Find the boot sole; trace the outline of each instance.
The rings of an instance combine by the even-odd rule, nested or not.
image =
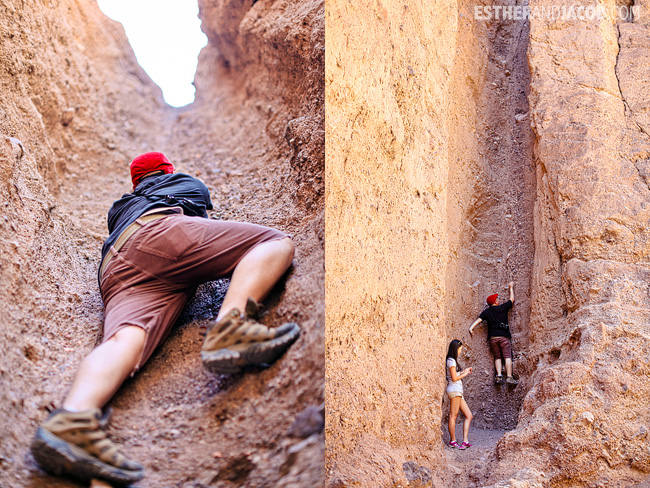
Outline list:
[[[56,476],[66,475],[87,483],[94,478],[103,480],[120,485],[127,485],[141,480],[144,476],[144,470],[136,471],[129,471],[109,465],[90,455],[80,448],[61,439],[42,427],[39,427],[31,443],[30,449],[35,459],[42,468],[49,473]]]
[[[214,351],[201,351],[201,359],[206,369],[216,374],[232,374],[240,372],[245,366],[257,364],[271,363],[279,359],[289,347],[298,338],[300,329],[298,325],[294,323],[288,323],[281,326],[289,330],[278,337],[268,341],[257,343],[253,343],[241,350],[236,350],[225,348]]]

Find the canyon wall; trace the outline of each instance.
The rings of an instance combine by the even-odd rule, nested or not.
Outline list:
[[[296,195],[307,209],[314,205],[322,207],[324,192],[324,82],[323,75],[325,51],[323,1],[296,2],[289,0],[272,1],[232,0],[206,1],[200,0],[199,5],[202,27],[209,40],[208,46],[202,50],[195,84],[197,88],[197,102],[204,103],[225,97],[239,97],[253,103],[264,121],[264,130],[286,150],[287,144],[291,150],[291,172],[298,184]]]
[[[120,27],[102,15],[95,3],[27,1],[2,3],[0,70],[1,193],[3,213],[0,223],[0,317],[0,353],[3,358],[0,377],[2,480],[4,486],[26,486],[35,466],[27,457],[28,442],[43,411],[52,402],[59,402],[63,391],[57,391],[62,377],[69,382],[72,367],[95,343],[101,322],[100,302],[96,288],[97,255],[105,229],[104,219],[90,223],[81,216],[73,217],[61,193],[66,184],[76,188],[121,161],[123,180],[124,153],[140,149],[133,140],[143,140],[149,125],[163,114],[162,94],[138,66]],[[94,204],[92,196],[79,193],[73,198]],[[119,127],[128,123],[125,132]]]
[[[647,159],[650,146],[646,120],[650,100],[646,86],[650,67],[647,56],[649,4],[637,1],[639,17],[621,19],[614,2],[580,4],[600,8],[608,14],[597,19],[531,20],[530,48],[532,125],[534,130],[538,188],[535,216],[536,249],[531,317],[530,354],[537,362],[534,385],[526,397],[517,429],[503,437],[498,450],[504,464],[525,461],[530,465],[542,467],[550,486],[632,486],[650,476],[650,455],[647,432],[650,379],[649,276]],[[534,1],[530,7],[549,7],[552,2]]]
[[[446,345],[446,292],[445,273],[449,249],[446,208],[452,195],[446,182],[450,157],[450,94],[455,80],[451,78],[457,47],[458,12],[455,2],[441,1],[426,4],[390,2],[360,3],[329,2],[326,6],[326,135],[327,139],[326,192],[326,407],[327,471],[330,486],[386,486],[399,477],[403,461],[430,449],[431,459],[441,454],[440,425]]]
[[[228,43],[216,46],[214,36],[201,56],[196,78],[197,102],[178,110],[164,105],[160,90],[139,67],[121,26],[105,17],[94,2],[64,1],[3,2],[1,9],[0,74],[1,187],[4,216],[0,221],[0,351],[4,359],[0,368],[0,485],[70,487],[71,481],[50,477],[37,467],[28,451],[30,437],[50,409],[59,406],[79,362],[101,338],[102,308],[96,277],[100,248],[107,234],[105,215],[113,201],[132,189],[127,165],[141,151],[164,151],[180,171],[200,177],[208,184],[215,208],[210,217],[243,220],[276,227],[293,234],[297,256],[288,275],[269,297],[265,321],[273,325],[290,319],[301,323],[302,335],[286,355],[271,368],[259,368],[237,377],[215,377],[203,370],[198,355],[205,328],[218,309],[228,282],[220,281],[202,287],[165,344],[111,402],[114,413],[109,433],[128,455],[144,463],[148,475],[138,486],[206,485],[221,486],[257,486],[264,480],[282,488],[322,484],[324,444],[319,409],[323,401],[324,288],[323,231],[324,93],[324,19],[322,2],[230,2],[245,7],[248,16],[231,24],[226,15],[229,5],[201,12],[205,31],[233,30],[241,64],[222,66],[220,48],[228,55]],[[267,65],[256,67],[257,56],[265,55]],[[165,451],[167,463],[160,463],[160,453]]]

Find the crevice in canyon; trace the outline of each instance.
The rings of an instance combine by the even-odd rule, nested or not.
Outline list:
[[[616,37],[618,49],[614,71],[616,78],[620,97],[624,105],[626,115],[630,116],[631,111],[623,92],[621,85],[621,81],[619,75],[619,60],[621,53],[621,33],[620,26],[617,22],[616,27]]]
[[[481,80],[480,94],[477,99],[474,132],[477,142],[475,155],[457,159],[460,168],[450,165],[451,187],[460,180],[471,181],[470,187],[458,189],[459,214],[451,208],[451,227],[459,225],[462,229],[456,239],[458,243],[452,250],[460,256],[451,260],[447,282],[452,298],[448,313],[453,326],[448,328],[448,340],[459,338],[467,345],[462,364],[474,367],[474,373],[464,380],[467,400],[475,416],[473,426],[484,429],[508,430],[515,427],[533,367],[527,354],[531,275],[534,251],[533,210],[536,192],[535,171],[532,154],[534,141],[529,118],[528,94],[530,77],[526,56],[528,43],[528,21],[501,20],[478,24],[475,35],[484,64],[481,73],[471,75]],[[485,307],[485,297],[498,292],[501,303],[508,300],[508,281],[515,281],[515,304],[510,314],[514,361],[513,372],[520,382],[516,388],[494,385],[494,366],[486,339],[487,331],[484,323],[477,327],[472,339],[466,330]]]
[[[466,400],[474,416],[470,433],[473,452],[469,461],[467,452],[445,449],[447,465],[469,484],[488,476],[490,464],[496,459],[496,445],[506,431],[516,428],[524,398],[530,387],[536,361],[528,353],[532,271],[535,248],[533,219],[536,194],[536,172],[533,157],[534,136],[530,124],[529,104],[530,76],[527,58],[529,27],[527,20],[495,20],[488,22],[475,21],[473,29],[463,32],[466,25],[460,24],[459,42],[461,55],[467,51],[478,53],[479,61],[472,66],[458,60],[462,79],[472,79],[476,95],[472,98],[457,92],[452,97],[473,102],[474,116],[455,130],[471,132],[475,142],[457,137],[451,153],[449,186],[453,195],[448,204],[450,235],[450,261],[447,272],[447,292],[450,298],[447,308],[447,344],[453,339],[461,339],[466,346],[460,361],[463,367],[473,367],[473,373],[463,380]],[[513,374],[520,382],[515,388],[494,383],[495,367],[487,340],[487,326],[483,323],[476,327],[472,338],[468,332],[469,326],[487,306],[485,300],[489,294],[498,293],[501,304],[508,300],[508,284],[511,280],[515,283],[515,303],[510,313],[513,353]],[[449,401],[444,395],[441,428],[443,441],[448,441],[447,425]],[[463,416],[459,415],[457,432],[460,436]],[[471,9],[460,12],[472,15]]]
[[[633,122],[637,129],[646,137],[650,138],[650,133],[647,128],[642,125],[636,118],[636,114],[631,109],[627,100],[623,89],[621,85],[621,76],[619,70],[619,61],[623,47],[621,43],[621,24],[625,24],[622,20],[615,24],[616,32],[616,36],[618,49],[614,71],[616,78],[620,97],[624,105],[626,117]],[[626,23],[630,23],[633,21],[629,21]]]

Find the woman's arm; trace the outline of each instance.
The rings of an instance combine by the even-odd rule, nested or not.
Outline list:
[[[472,368],[466,368],[462,373],[458,374],[456,371],[456,367],[452,366],[451,368],[450,366],[450,375],[453,382],[458,381],[470,374],[472,372]]]

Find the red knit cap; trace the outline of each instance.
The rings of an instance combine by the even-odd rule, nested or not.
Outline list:
[[[487,304],[491,306],[495,304],[497,300],[498,296],[498,294],[494,294],[489,296],[488,296],[486,300]]]
[[[134,190],[141,178],[150,172],[157,171],[162,171],[167,174],[173,173],[175,169],[173,165],[162,152],[148,152],[137,157],[131,162],[130,169]]]

